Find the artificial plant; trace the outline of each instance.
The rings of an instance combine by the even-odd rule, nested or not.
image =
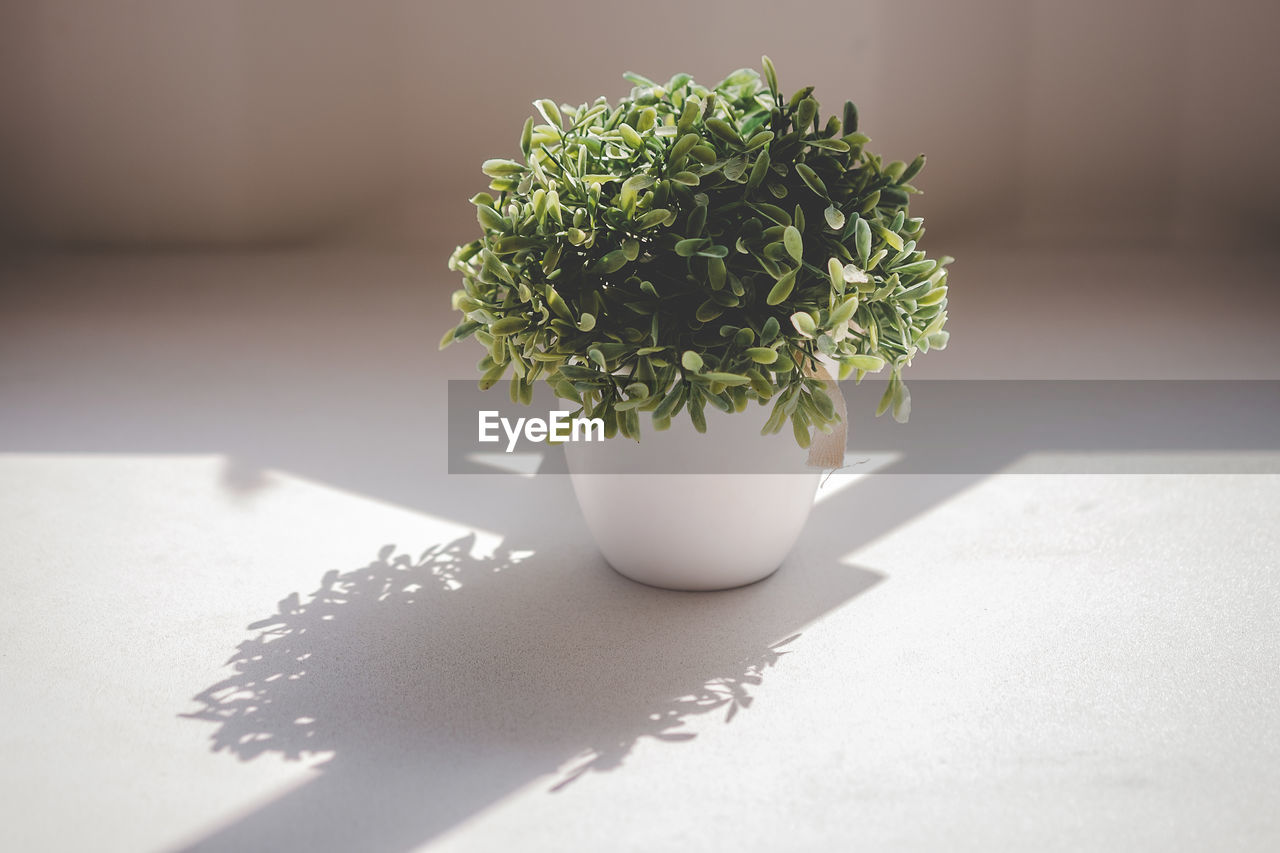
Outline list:
[[[763,58],[763,73],[741,69],[710,89],[681,73],[662,85],[635,74],[624,75],[636,88],[615,106],[603,98],[574,108],[543,99],[534,103],[541,120],[527,119],[520,140],[521,159],[490,159],[482,164],[490,189],[472,198],[483,235],[455,250],[448,265],[463,277],[452,306],[465,315],[440,344],[474,336],[488,351],[478,366],[484,388],[510,374],[512,399],[528,403],[539,378],[588,416],[604,418],[607,433],[640,438],[640,412],[649,412],[660,430],[684,409],[699,431],[705,430],[705,406],[740,412],[753,400],[774,405],[763,431],[776,433],[790,420],[798,443],[808,446],[811,426],[829,431],[837,416],[820,375],[824,362],[844,378],[890,367],[890,379],[878,409],[905,421],[911,402],[900,373],[917,353],[946,346],[947,258],[929,259],[919,247],[924,221],[907,215],[913,180],[925,158],[887,163],[868,151],[853,102],[824,121],[810,86],[783,98],[772,62]]]

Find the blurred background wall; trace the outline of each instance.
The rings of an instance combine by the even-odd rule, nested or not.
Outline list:
[[[686,70],[708,85],[769,53],[788,92],[812,82],[827,111],[853,98],[876,150],[894,160],[929,153],[918,210],[930,220],[930,241],[1020,245],[1270,246],[1280,218],[1280,160],[1271,155],[1280,127],[1275,100],[1280,58],[1273,45],[1280,9],[1274,0],[1128,0],[925,2],[747,2],[743,0],[493,0],[459,3],[394,0],[6,0],[0,7],[0,226],[9,246],[176,247],[331,242],[417,247],[469,240],[475,226],[467,196],[483,188],[482,159],[513,154],[520,126],[537,96],[575,103],[626,94],[625,69],[662,79]]]

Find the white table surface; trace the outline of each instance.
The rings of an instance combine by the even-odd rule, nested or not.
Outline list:
[[[6,260],[0,270],[0,573],[0,849],[16,851],[303,850],[1277,850],[1280,840],[1280,480],[1276,475],[846,476],[828,482],[802,543],[777,575],[756,586],[714,595],[657,591],[619,578],[596,555],[563,476],[447,476],[443,457],[443,379],[465,375],[475,351],[436,352],[448,279],[437,254],[284,252],[234,255],[90,255]],[[1280,377],[1274,257],[1171,259],[1165,254],[1025,255],[974,255],[953,285],[953,349],[920,361],[920,377]],[[1230,312],[1202,310],[1205,275],[1225,273],[1245,294]],[[1028,297],[1051,322],[1037,331],[1016,320]],[[1135,276],[1175,297],[1153,307]]]

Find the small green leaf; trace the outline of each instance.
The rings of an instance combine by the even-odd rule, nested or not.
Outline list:
[[[719,305],[726,307],[736,307],[741,305],[742,300],[729,291],[712,291],[712,301]],[[744,329],[744,332],[750,333],[751,329]]]
[[[602,374],[593,368],[580,365],[563,364],[558,368],[558,372],[569,380],[576,381],[586,381],[597,382],[603,378]]]
[[[878,356],[866,354],[855,354],[844,358],[843,361],[850,364],[857,369],[872,372],[878,371],[885,365],[885,361]]]
[[[708,214],[708,208],[704,205],[696,205],[689,215],[687,221],[686,232],[689,238],[699,237],[705,226]]]
[[[815,387],[810,390],[810,397],[815,408],[825,422],[829,422],[834,420],[836,416],[834,403],[824,390]]]
[[[725,141],[736,145],[740,145],[742,141],[736,130],[727,121],[715,117],[706,119],[705,126],[715,135]]]
[[[808,426],[801,418],[797,417],[798,413],[792,416],[793,432],[796,441],[799,446],[806,449],[810,446],[811,440],[810,431]]]
[[[857,296],[852,296],[847,299],[838,306],[831,314],[828,325],[832,328],[837,328],[847,325],[852,318],[858,306],[859,302]]]
[[[840,139],[815,138],[806,140],[806,144],[817,148],[839,152],[846,152],[850,150],[849,144]]]
[[[793,327],[802,335],[806,337],[813,337],[816,330],[816,325],[811,315],[806,312],[799,311],[792,314],[790,318]]]
[[[794,288],[798,267],[789,271],[778,280],[771,289],[766,299],[767,305],[775,305],[779,304],[788,298]]]
[[[858,218],[855,230],[855,240],[857,253],[864,269],[869,267],[867,263],[870,251],[871,239],[870,227],[865,219]]]
[[[726,162],[723,167],[723,173],[729,180],[738,181],[746,171],[748,161],[745,155],[737,155]]]
[[[723,288],[726,280],[726,266],[724,260],[718,257],[711,257],[708,261],[708,275],[709,281],[713,290],[719,290]]]
[[[751,381],[751,386],[753,390],[762,401],[766,400],[773,395],[774,389],[772,385],[759,370],[753,369],[749,369],[747,374]]]
[[[715,163],[717,159],[717,154],[714,148],[705,144],[695,145],[689,154],[705,165],[711,165]]]
[[[784,397],[779,397],[776,401],[769,417],[761,431],[761,435],[767,435],[779,432],[786,419],[786,415],[783,403]]]
[[[522,165],[516,162],[505,159],[488,159],[482,165],[482,171],[487,175],[491,177],[500,177],[520,174],[525,169]]]
[[[798,105],[796,121],[796,129],[803,130],[811,125],[817,114],[819,105],[816,100],[811,97],[806,97]]]
[[[493,278],[498,279],[514,287],[515,282],[510,272],[505,264],[500,261],[492,251],[486,249],[481,252],[483,270]]]
[[[545,296],[547,303],[551,310],[559,316],[567,320],[572,320],[572,313],[562,297],[550,285],[546,285]]]
[[[905,183],[918,174],[925,164],[926,158],[924,154],[919,154],[907,167],[900,177],[897,182],[900,185]]]
[[[561,112],[553,101],[546,99],[541,99],[534,102],[534,106],[546,121],[549,124],[559,128],[563,127]]]
[[[493,250],[496,254],[510,254],[539,246],[543,243],[535,238],[513,235],[502,237],[494,243]]]
[[[651,186],[656,182],[652,176],[642,174],[629,177],[623,183],[619,193],[618,203],[629,216],[634,209],[638,192]]]
[[[755,363],[768,365],[777,361],[777,353],[774,349],[766,347],[753,347],[747,349],[746,353]]]
[[[680,116],[677,123],[678,132],[686,132],[692,126],[702,111],[702,104],[697,97],[690,97],[685,102]]]
[[[682,354],[681,361],[682,366],[687,370],[694,372],[701,371],[704,365],[702,358],[695,352],[691,350],[687,350]]]
[[[479,381],[479,386],[480,390],[487,390],[492,387],[500,380],[506,369],[507,365],[503,363],[491,367],[483,373]]]
[[[486,205],[477,205],[477,218],[479,223],[483,228],[496,231],[504,231],[507,227],[507,222],[501,214],[492,208]]]
[[[926,259],[894,268],[892,268],[903,280],[910,280],[919,277],[927,276],[933,272],[937,266],[936,260]]]
[[[668,418],[675,412],[682,401],[686,393],[686,386],[681,382],[677,382],[654,411],[654,418]]]
[[[843,212],[834,205],[830,205],[825,209],[824,214],[828,227],[835,231],[839,231],[845,226],[845,216]]]
[[[578,329],[585,332],[590,331],[596,326],[596,319],[594,315],[588,312],[583,312],[578,323]]]
[[[860,217],[858,213],[853,213],[851,216],[846,218],[846,223],[840,236],[840,240],[843,244],[854,234]]]
[[[944,300],[948,291],[947,285],[942,285],[931,290],[924,296],[917,300],[917,305],[922,308],[936,305]]]
[[[710,245],[710,241],[706,238],[689,238],[677,242],[674,247],[676,254],[682,257],[691,257],[704,247]]]
[[[770,343],[777,337],[780,331],[780,325],[778,319],[773,316],[768,317],[763,325],[760,338],[762,343]]]
[[[654,209],[640,216],[636,221],[637,227],[641,230],[646,230],[657,226],[665,222],[668,215],[668,211],[664,209]]]
[[[669,161],[676,161],[687,156],[694,146],[700,142],[701,138],[697,133],[686,133],[677,140],[668,153],[668,157]]]
[[[842,274],[843,279],[846,284],[857,284],[861,290],[863,285],[871,285],[870,289],[874,289],[874,285],[866,272],[859,269],[855,264],[848,264],[843,267]]]
[[[848,101],[844,104],[842,127],[846,134],[852,134],[857,132],[858,122],[858,112],[854,102]]]
[[[766,82],[771,92],[776,94],[778,90],[776,71],[773,63],[767,55],[762,57],[762,64],[764,71]]]
[[[892,415],[895,421],[899,423],[906,423],[909,419],[911,407],[911,401],[910,394],[905,383],[899,379],[896,383],[896,387],[893,402]]]
[[[880,235],[883,240],[895,250],[900,251],[903,249],[903,244],[899,235],[881,225],[875,225],[876,233]]]
[[[784,231],[784,241],[787,253],[797,262],[801,261],[803,256],[803,243],[800,230],[793,225],[787,225]]]
[[[700,433],[705,433],[707,428],[704,410],[705,400],[696,388],[688,401],[688,410],[693,424],[696,431]]]
[[[712,321],[723,314],[723,308],[713,300],[709,299],[701,303],[695,312],[695,319],[704,323]]]
[[[522,153],[527,157],[531,150],[531,146],[532,132],[534,124],[532,117],[527,118],[522,131],[520,145]]]
[[[636,130],[624,122],[618,128],[623,140],[628,146],[634,150],[642,149],[644,146],[644,140]]]
[[[621,249],[616,249],[605,254],[596,261],[591,268],[591,273],[604,274],[609,274],[615,272],[623,267],[627,263],[627,259],[625,251]]]
[[[768,172],[770,166],[771,160],[768,150],[766,150],[761,152],[757,158],[746,183],[747,189],[753,189],[759,186],[763,181]]]
[[[828,273],[834,290],[843,293],[845,285],[843,277],[843,266],[838,258],[833,256],[829,259],[828,266]]]
[[[744,375],[724,372],[707,372],[700,375],[713,382],[717,382],[727,386],[747,385],[750,381],[749,377]]]
[[[524,329],[529,325],[528,319],[523,317],[505,317],[493,323],[490,327],[490,331],[493,335],[502,336],[509,335]]]
[[[809,96],[814,90],[814,86],[808,86],[796,91],[792,96],[788,103],[788,108],[794,110],[798,107],[802,100]]]
[[[464,313],[468,313],[485,307],[482,302],[470,296],[463,291],[459,291],[454,294],[453,305],[454,308]]]
[[[780,225],[785,226],[792,224],[791,216],[782,208],[769,203],[755,203],[753,207],[767,217]]]
[[[881,417],[892,405],[894,398],[897,377],[895,373],[890,379],[886,386],[885,390],[877,406],[876,413],[876,417]]]
[[[795,168],[797,172],[808,187],[815,193],[824,198],[828,198],[828,191],[826,185],[812,168],[804,163],[796,163]]]

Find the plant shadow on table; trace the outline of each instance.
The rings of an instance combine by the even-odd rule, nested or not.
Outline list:
[[[681,593],[645,587],[615,574],[576,537],[540,535],[526,524],[489,554],[469,535],[410,554],[388,544],[363,568],[325,573],[314,593],[285,597],[275,613],[249,626],[255,635],[241,643],[229,662],[233,674],[196,695],[197,709],[185,716],[214,723],[213,748],[249,760],[266,754],[320,762],[314,778],[190,846],[204,851],[281,849],[395,851],[412,849],[518,789],[537,782],[550,794],[581,785],[589,774],[621,767],[640,740],[689,741],[701,716],[730,722],[756,699],[767,701],[769,671],[790,651],[803,651],[801,629],[879,582],[880,574],[838,562],[850,548],[889,529],[940,497],[923,498],[902,483],[877,485],[880,510],[867,510],[861,535],[850,536],[844,492],[816,509],[810,533],[780,572],[759,584],[719,593]],[[560,498],[568,498],[563,478],[551,479]]]

